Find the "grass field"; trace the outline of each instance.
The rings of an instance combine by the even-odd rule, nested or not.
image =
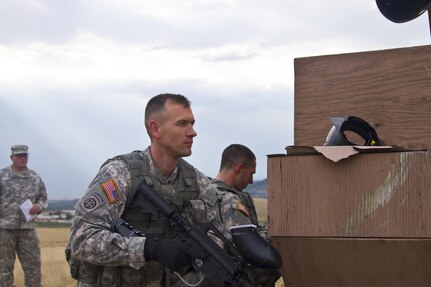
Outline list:
[[[41,242],[42,275],[43,287],[76,287],[76,281],[70,277],[69,267],[65,259],[64,250],[67,244],[69,237],[69,228],[65,227],[51,228],[42,227],[37,229]],[[266,199],[255,199],[256,208],[260,221],[266,221],[267,214],[266,209]],[[24,287],[24,277],[23,272],[18,260],[16,260],[14,273],[16,286],[19,287]],[[276,286],[279,287],[283,287],[284,285],[280,279]]]
[[[267,200],[262,198],[255,198],[254,201],[259,222],[266,222],[267,220]]]
[[[75,280],[70,277],[69,268],[65,258],[64,250],[69,238],[69,228],[61,227],[57,228],[39,228],[37,229],[41,242],[42,277],[43,287],[71,287],[77,285]],[[15,261],[15,282],[17,287],[21,287],[24,286],[24,275],[18,260]]]

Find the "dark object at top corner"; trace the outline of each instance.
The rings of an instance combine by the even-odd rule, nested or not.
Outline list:
[[[389,20],[396,23],[402,23],[407,22],[416,18],[424,12],[428,10],[431,4],[431,0],[376,0],[376,3],[381,13]]]

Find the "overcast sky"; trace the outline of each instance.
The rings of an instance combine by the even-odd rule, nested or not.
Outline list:
[[[296,1],[290,0],[198,0],[194,1],[170,0],[147,1],[143,0],[78,0],[74,1],[0,0],[0,166],[4,167],[10,164],[10,146],[14,144],[29,144],[30,151],[29,167],[37,171],[45,181],[50,199],[70,199],[80,197],[105,160],[116,155],[147,147],[149,143],[143,124],[143,111],[148,100],[155,95],[168,92],[183,94],[191,100],[198,133],[189,162],[209,176],[215,176],[218,170],[221,152],[230,143],[240,143],[248,146],[256,153],[258,164],[255,179],[266,179],[267,154],[284,153],[284,147],[293,143],[294,58],[425,45],[430,43],[428,18],[425,14],[405,24],[395,24],[382,16],[373,0]]]

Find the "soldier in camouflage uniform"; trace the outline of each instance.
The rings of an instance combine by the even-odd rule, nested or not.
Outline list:
[[[255,225],[259,234],[267,240],[269,240],[266,225],[262,227],[259,223],[253,199],[249,193],[243,191],[248,185],[253,183],[253,175],[256,169],[256,158],[254,154],[248,147],[238,144],[233,144],[224,149],[222,155],[220,169],[218,175],[212,181],[222,193],[222,200],[221,204],[222,208],[221,215],[223,222],[228,226],[251,224]],[[281,277],[281,273],[277,270],[266,270],[255,268],[249,272],[249,277],[256,282],[265,287],[275,286],[275,282]],[[226,235],[230,240],[230,234]]]
[[[35,225],[34,221],[27,222],[23,213],[20,208],[21,204],[29,198],[33,204],[29,212],[33,216],[43,211],[47,206],[47,195],[45,185],[40,176],[33,170],[27,168],[28,158],[28,146],[24,145],[15,145],[11,147],[12,154],[11,155],[12,165],[1,170],[0,173],[0,287],[7,287],[14,286],[14,281],[13,274],[15,259],[17,254],[23,269],[25,277],[25,286],[37,287],[41,285],[41,270],[40,247],[39,239],[35,229]]]
[[[188,99],[182,95],[162,94],[152,98],[148,103],[145,112],[145,125],[152,143],[147,149],[115,157],[105,162],[81,199],[75,206],[76,213],[72,223],[70,240],[65,252],[71,267],[71,275],[80,282],[78,286],[186,286],[178,279],[178,275],[183,276],[189,283],[196,284],[202,275],[194,271],[192,265],[192,258],[202,258],[206,255],[200,250],[190,247],[189,243],[167,219],[149,214],[134,204],[134,198],[137,186],[143,181],[152,187],[168,201],[177,206],[183,216],[196,226],[211,221],[226,234],[225,228],[220,219],[220,196],[217,187],[204,175],[181,158],[191,154],[193,138],[197,135],[193,127],[195,121]],[[144,233],[145,237],[125,237],[112,231],[120,217]]]

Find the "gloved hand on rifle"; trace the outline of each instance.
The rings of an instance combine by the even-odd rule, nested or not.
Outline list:
[[[147,237],[145,241],[144,254],[146,261],[154,260],[174,271],[182,268],[186,266],[190,266],[192,264],[192,260],[195,258],[205,259],[207,255],[198,247],[192,244],[190,240],[176,237],[171,239],[149,238]]]

